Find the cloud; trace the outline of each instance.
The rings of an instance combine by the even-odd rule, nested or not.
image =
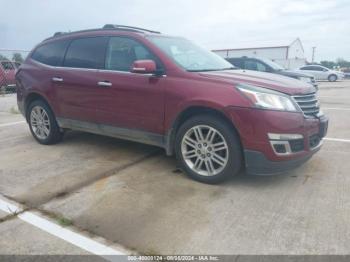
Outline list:
[[[139,0],[109,0],[91,1],[77,0],[73,1],[63,0],[58,1],[50,0],[43,1],[31,0],[24,1],[14,0],[4,2],[2,7],[3,13],[0,22],[0,48],[23,49],[31,49],[36,43],[58,31],[66,31],[100,27],[107,23],[112,23],[132,25],[159,30],[168,34],[185,36],[209,48],[226,48],[238,42],[249,42],[270,40],[278,42],[282,39],[301,38],[307,56],[311,57],[311,47],[316,46],[316,60],[329,59],[333,60],[340,56],[350,60],[349,48],[350,44],[350,6],[347,0],[311,0],[307,1],[295,0],[219,0],[215,1],[209,0],[178,0],[174,1],[164,0],[143,1]]]

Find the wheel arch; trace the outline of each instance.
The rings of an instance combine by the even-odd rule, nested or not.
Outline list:
[[[330,81],[331,81],[330,79],[333,75],[335,77],[335,81],[339,80],[338,79],[338,75],[334,73],[330,73],[332,74],[328,74],[330,75],[326,78]]]
[[[204,114],[213,115],[221,119],[227,123],[237,135],[241,144],[241,149],[242,147],[241,137],[238,130],[234,124],[226,114],[221,110],[215,108],[204,106],[196,105],[194,106],[190,106],[183,110],[182,112],[178,114],[173,122],[166,135],[166,139],[165,143],[166,145],[165,150],[166,148],[166,154],[170,156],[174,154],[174,149],[175,137],[178,130],[182,123],[184,123],[188,119],[196,115],[202,115]]]
[[[43,95],[36,92],[31,92],[31,93],[27,95],[24,104],[25,115],[27,122],[28,120],[28,108],[31,103],[36,100],[41,100],[47,104],[50,108],[53,113],[52,107],[48,101],[48,99]]]

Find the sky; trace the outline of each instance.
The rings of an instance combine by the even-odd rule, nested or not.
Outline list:
[[[171,35],[183,36],[209,49],[221,49],[233,47],[240,43],[257,43],[266,41],[279,43],[283,41],[299,37],[302,41],[307,59],[311,61],[312,46],[316,46],[315,61],[328,60],[335,60],[340,57],[350,61],[350,0],[205,0],[142,0],[101,0],[95,1],[85,0],[0,0],[1,11],[0,22],[0,49],[16,49],[31,50],[37,43],[59,31],[70,31],[101,27],[107,23],[137,26],[152,29]]]

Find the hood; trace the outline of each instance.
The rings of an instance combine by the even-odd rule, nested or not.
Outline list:
[[[305,94],[309,93],[316,92],[316,90],[314,86],[296,79],[276,74],[247,70],[226,70],[222,71],[218,71],[200,72],[199,75],[213,80],[222,81],[236,85],[246,83],[273,90],[291,95]]]
[[[306,77],[313,78],[313,76],[309,74],[301,72],[298,72],[290,70],[280,70],[282,71],[277,71],[276,73],[287,76],[292,77]]]

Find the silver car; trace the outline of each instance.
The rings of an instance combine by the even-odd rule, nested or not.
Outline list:
[[[307,65],[299,68],[297,71],[306,73],[310,74],[314,76],[316,80],[327,80],[331,82],[332,82],[343,79],[345,76],[343,72],[332,70],[320,65]]]

